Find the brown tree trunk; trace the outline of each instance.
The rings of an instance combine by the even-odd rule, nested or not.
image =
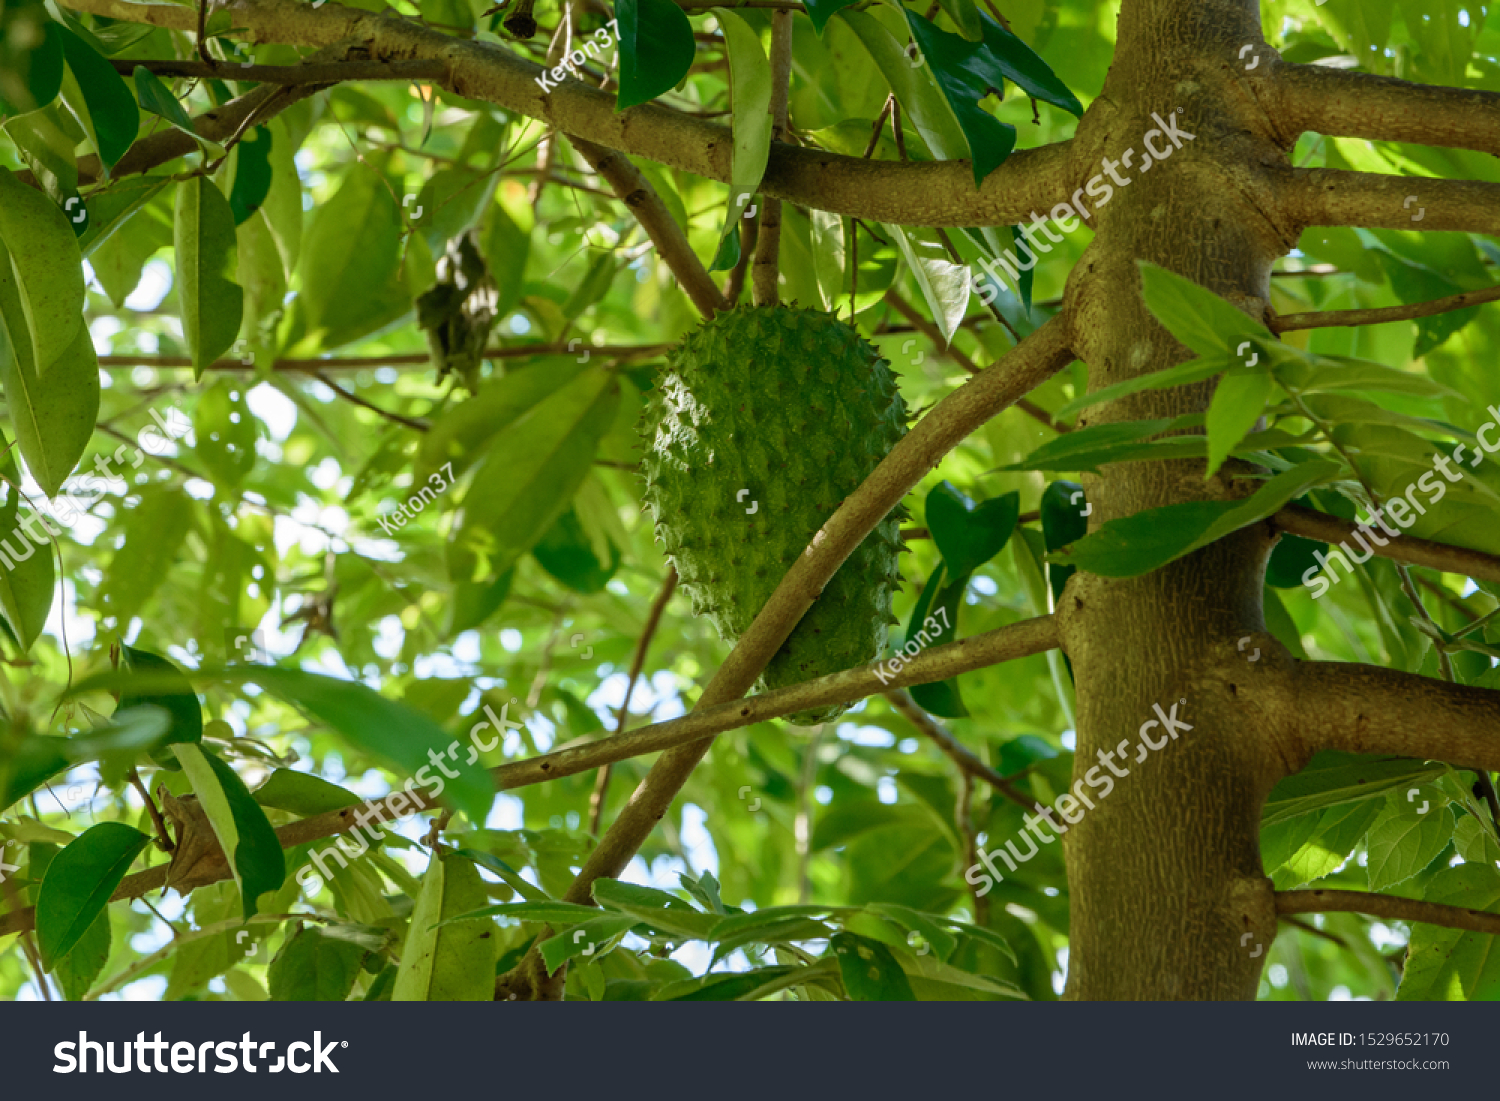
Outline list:
[[[1075,782],[1123,742],[1129,743],[1114,790],[1064,836],[1071,896],[1068,998],[1252,999],[1276,923],[1272,885],[1262,872],[1258,843],[1260,807],[1273,783],[1302,760],[1288,760],[1273,742],[1278,724],[1244,698],[1241,685],[1257,671],[1236,646],[1239,638],[1264,631],[1261,601],[1265,563],[1274,538],[1267,525],[1257,525],[1146,576],[1121,580],[1075,573],[1058,606],[1065,649],[1074,664],[1078,695]],[[1272,262],[1291,246],[1270,214],[1261,167],[1286,164],[1288,148],[1241,78],[1245,72],[1223,62],[1249,43],[1267,56],[1254,0],[1162,0],[1124,5],[1114,63],[1102,94],[1078,130],[1086,164],[1136,148],[1134,166],[1116,169],[1131,180],[1095,216],[1096,237],[1072,275],[1065,300],[1074,351],[1087,365],[1093,390],[1192,358],[1149,313],[1140,295],[1136,260],[1146,259],[1206,286],[1264,320]],[[1203,482],[1200,463],[1113,465],[1087,485],[1092,525],[1177,502],[1225,496],[1225,481]],[[1212,384],[1144,392],[1090,412],[1084,424],[1159,418],[1207,410]],[[1194,135],[1167,162],[1139,171],[1143,136],[1174,111],[1180,128]],[[1140,726],[1174,705],[1191,729],[1137,763]]]

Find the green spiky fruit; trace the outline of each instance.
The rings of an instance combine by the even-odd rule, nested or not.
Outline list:
[[[906,413],[888,364],[854,329],[824,312],[797,308],[744,306],[720,313],[688,335],[673,352],[644,417],[646,502],[695,615],[708,615],[726,642],[736,642],[818,530],[905,434]],[[900,509],[887,516],[846,561],[765,669],[758,687],[775,689],[873,661],[884,647],[898,575]],[[827,721],[846,709],[837,706],[788,716],[804,726]]]

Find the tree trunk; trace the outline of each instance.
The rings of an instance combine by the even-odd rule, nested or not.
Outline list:
[[[1256,525],[1146,576],[1117,580],[1077,572],[1058,603],[1065,649],[1074,665],[1078,697],[1075,784],[1126,741],[1115,789],[1064,836],[1072,903],[1067,997],[1075,999],[1252,999],[1276,923],[1272,885],[1262,872],[1258,842],[1260,807],[1274,782],[1303,763],[1295,745],[1283,751],[1275,744],[1276,718],[1247,700],[1246,682],[1280,656],[1249,662],[1237,640],[1252,634],[1260,651],[1279,650],[1262,621],[1262,578],[1274,537],[1268,525]],[[1096,389],[1191,358],[1148,312],[1140,295],[1136,260],[1148,260],[1212,289],[1263,321],[1272,262],[1293,244],[1279,229],[1259,169],[1287,163],[1288,146],[1242,81],[1243,71],[1220,60],[1250,43],[1267,56],[1253,0],[1159,0],[1123,5],[1115,60],[1101,97],[1078,130],[1085,163],[1113,162],[1176,109],[1179,128],[1195,135],[1163,165],[1117,169],[1132,181],[1097,212],[1096,237],[1072,275],[1066,298],[1073,348],[1088,366],[1091,388]],[[1227,482],[1202,480],[1200,463],[1117,464],[1090,481],[1091,525],[1185,500],[1225,497]],[[1163,418],[1207,410],[1212,384],[1145,392],[1094,410],[1081,423]],[[1193,727],[1138,763],[1139,728],[1176,704],[1178,719]],[[1159,725],[1148,732],[1155,745],[1166,733]]]

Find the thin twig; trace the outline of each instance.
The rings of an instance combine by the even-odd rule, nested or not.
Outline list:
[[[757,306],[776,305],[779,301],[779,246],[782,211],[781,200],[762,194],[761,221],[752,271],[753,300]],[[786,142],[792,51],[793,13],[785,10],[776,10],[771,17],[771,48],[770,55],[771,85],[772,145]]]
[[[1029,798],[1015,788],[1011,781],[985,764],[914,700],[908,691],[902,689],[884,692],[885,697],[897,711],[930,740],[966,774],[982,779],[1003,796],[1029,811],[1034,807],[1035,799]]]
[[[175,846],[154,800],[142,781],[136,768],[132,767],[127,774],[127,779],[142,798],[157,834],[156,843],[158,848],[165,852],[175,851]]]
[[[678,583],[678,575],[674,567],[669,566],[661,587],[650,609],[634,653],[623,700],[617,714],[615,731],[617,735],[623,733],[628,719],[631,698],[643,668],[646,656],[664,610]],[[599,771],[590,803],[589,832],[594,835],[598,834],[613,767],[611,762]]]
[[[1383,308],[1313,312],[1272,317],[1270,327],[1274,333],[1337,326],[1343,327],[1382,324],[1397,321],[1418,319],[1494,301],[1500,300],[1500,286],[1464,292],[1436,300]]]
[[[345,389],[321,371],[306,372],[322,383],[343,399],[372,412],[385,419],[397,424],[423,432],[429,431],[430,425],[426,421],[409,417],[384,409],[353,392]]]

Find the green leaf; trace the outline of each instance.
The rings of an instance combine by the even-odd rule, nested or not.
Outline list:
[[[451,803],[477,823],[484,822],[494,798],[494,785],[487,771],[466,752],[448,751],[462,745],[424,715],[401,703],[386,699],[363,684],[299,671],[258,666],[224,671],[216,675],[250,682],[307,711],[333,728],[351,743],[394,766],[399,775],[414,777],[422,787],[431,787],[434,797],[446,792]],[[447,769],[459,775],[447,778],[432,767],[429,749],[436,756],[447,755]]]
[[[23,324],[11,325],[10,320],[23,316],[19,293],[8,251],[0,243],[0,377],[21,452],[33,476],[49,497],[56,495],[82,455],[93,432],[99,407],[98,363],[87,327],[80,325],[72,343],[41,378],[37,376],[30,338]]]
[[[533,900],[525,902],[497,904],[459,913],[444,920],[448,922],[495,916],[511,917],[521,921],[552,925],[575,924],[597,918],[600,912],[596,907],[551,900]]]
[[[979,11],[978,16],[983,28],[983,39],[988,55],[986,63],[993,66],[993,71],[1012,81],[1029,96],[1059,107],[1077,117],[1083,115],[1083,106],[1074,94],[1056,75],[1043,59],[1024,42],[987,14]]]
[[[539,541],[564,510],[589,472],[598,444],[613,423],[620,396],[619,382],[611,371],[590,370],[527,411],[498,439],[479,466],[456,515],[448,547],[449,571],[454,580],[475,580],[502,575]]]
[[[174,216],[174,242],[178,304],[184,335],[197,379],[204,369],[232,346],[240,329],[243,307],[243,291],[235,282],[237,246],[234,218],[230,205],[212,181],[202,176],[195,176],[178,184]]]
[[[314,927],[300,926],[288,939],[268,968],[267,979],[270,998],[274,1001],[345,1001],[351,993],[368,950],[355,943],[330,937]]]
[[[26,186],[8,169],[0,168],[0,241],[6,246],[8,273],[19,309],[0,297],[0,315],[13,343],[25,336],[29,344],[34,370],[43,379],[66,355],[84,328],[82,314],[85,294],[79,246],[70,223],[61,210],[36,189]]]
[[[1262,811],[1262,828],[1268,827],[1326,808],[1369,799],[1397,789],[1408,789],[1431,781],[1447,770],[1442,764],[1420,764],[1404,758],[1380,758],[1334,751],[1321,751],[1301,771],[1280,781],[1272,791]]]
[[[611,940],[637,924],[639,919],[631,915],[610,914],[587,921],[541,943],[542,958],[549,971],[554,971],[571,959],[602,955]]]
[[[1016,143],[1016,127],[1001,122],[978,104],[992,92],[1002,96],[1004,79],[1015,68],[1002,60],[991,44],[992,27],[1004,31],[985,16],[985,41],[969,42],[960,35],[944,31],[912,9],[904,9],[914,39],[966,138],[976,187],[1009,156]]]
[[[970,272],[966,265],[952,263],[945,252],[935,256],[934,251],[941,251],[940,245],[912,239],[919,231],[905,229],[901,226],[883,223],[883,227],[895,242],[917,282],[936,324],[946,341],[951,341],[968,308],[970,293]],[[928,250],[918,252],[918,245]]]
[[[1500,1000],[1500,954],[1491,935],[1414,922],[1401,982],[1396,994],[1397,1000]],[[1500,874],[1483,864],[1467,863],[1441,870],[1433,877],[1424,893],[1424,901],[1495,913],[1500,911]]]
[[[219,381],[202,390],[193,412],[195,447],[194,452],[218,483],[232,489],[239,487],[255,465],[255,448],[258,421],[249,407],[244,386],[237,382]]]
[[[1001,471],[1034,470],[1059,471],[1097,471],[1100,465],[1110,462],[1126,462],[1156,456],[1160,450],[1159,445],[1168,441],[1135,442],[1147,437],[1203,424],[1202,414],[1195,414],[1172,419],[1107,423],[1078,428],[1057,437],[1040,446],[1023,460],[997,469]],[[1173,439],[1195,440],[1193,445],[1201,454],[1206,446],[1199,437],[1174,437]]]
[[[935,915],[922,913],[909,907],[888,903],[871,903],[865,908],[871,912],[894,921],[925,939],[939,960],[947,960],[957,945],[957,938],[944,927],[948,920]]]
[[[34,175],[40,188],[56,206],[63,208],[71,230],[78,238],[87,233],[89,213],[87,205],[77,192],[78,174],[74,151],[76,143],[61,123],[59,109],[55,107],[8,119],[0,127],[15,145],[17,153]]]
[[[184,490],[169,483],[157,483],[140,488],[140,503],[125,515],[123,523],[124,544],[115,554],[99,594],[99,604],[104,613],[115,617],[117,624],[127,624],[143,609],[171,571],[193,526],[195,504]]]
[[[113,239],[116,232],[130,220],[172,181],[169,177],[144,175],[121,180],[106,190],[95,194],[87,200],[89,215],[86,232],[78,241],[83,258],[89,259],[101,245]]]
[[[910,119],[920,137],[935,158],[945,160],[962,159],[969,154],[968,140],[945,96],[935,80],[933,68],[927,65],[915,65],[890,30],[868,12],[847,10],[840,16],[856,34],[896,96],[905,119]]]
[[[235,224],[241,225],[260,209],[269,194],[273,179],[273,167],[270,159],[273,143],[273,131],[264,125],[251,128],[234,148],[235,170],[229,201]]]
[[[1012,492],[977,504],[945,480],[929,491],[926,501],[926,520],[934,541],[947,566],[950,578],[966,577],[1000,552],[1014,532],[1020,511],[1019,492]]]
[[[667,934],[699,940],[708,940],[718,920],[716,915],[702,913],[683,901],[665,892],[608,878],[600,878],[593,883],[594,899],[607,909],[620,911]]]
[[[191,743],[177,744],[174,752],[201,803],[224,852],[230,857],[230,865],[241,891],[243,916],[247,920],[257,913],[259,898],[263,893],[279,889],[285,881],[286,869],[284,855],[275,833],[264,813],[233,769],[221,759]]]
[[[845,988],[852,1001],[912,1001],[917,1000],[907,976],[887,947],[879,941],[845,932],[832,936],[829,949],[836,956]]]
[[[1381,891],[1406,881],[1428,867],[1448,845],[1453,833],[1453,816],[1447,805],[1428,806],[1426,813],[1418,813],[1420,805],[1394,795],[1369,829],[1366,841],[1368,853],[1367,872],[1370,891]]]
[[[162,708],[170,717],[170,725],[167,733],[154,748],[159,751],[172,744],[196,744],[202,741],[203,725],[200,704],[187,678],[176,665],[163,656],[124,644],[121,648],[121,672],[150,678],[150,687],[142,692],[135,691],[128,684],[122,689],[117,710],[121,711],[143,705],[151,705]],[[158,761],[174,771],[178,768],[175,757],[157,755]]]
[[[941,0],[941,7],[958,29],[963,38],[972,42],[982,41],[984,34],[984,27],[980,20],[980,13],[974,0]]]
[[[318,776],[278,767],[252,794],[254,800],[262,806],[286,811],[302,817],[309,817],[327,812],[361,804],[363,800],[353,793]]]
[[[609,561],[601,561],[593,544],[584,530],[575,510],[570,506],[531,550],[538,563],[550,574],[569,588],[579,593],[590,594],[600,592],[619,567],[621,559],[619,550],[612,541],[607,541]]]
[[[0,85],[0,113],[16,115],[44,108],[56,98],[60,90],[64,71],[64,60],[60,27],[49,18],[42,4],[7,5],[5,16],[5,38],[0,43],[0,58],[7,77]]]
[[[774,120],[770,114],[771,88],[770,66],[758,33],[739,15],[721,7],[711,9],[724,35],[730,71],[733,147],[726,218],[719,247],[722,252],[727,237],[733,232],[735,241],[734,258],[720,257],[731,269],[738,261],[738,228],[763,177],[768,162]]]
[[[29,651],[45,626],[53,601],[55,582],[53,551],[44,526],[38,532],[44,536],[41,541],[35,540],[21,522],[19,486],[21,479],[13,453],[7,448],[0,460],[0,474],[6,479],[0,487],[4,500],[0,507],[0,550],[11,565],[0,565],[0,610],[24,652]],[[0,447],[5,445],[4,437],[0,434]]]
[[[67,1000],[80,1001],[103,970],[110,953],[112,940],[108,910],[105,906],[70,950],[53,966],[52,973]]]
[[[1235,368],[1228,371],[1220,380],[1210,404],[1205,421],[1208,443],[1208,462],[1204,477],[1205,481],[1218,470],[1230,453],[1256,424],[1275,385],[1270,371],[1260,366],[1252,368]]]
[[[461,914],[471,914],[487,900],[483,882],[471,861],[440,849],[429,863],[413,910],[391,1001],[491,1001],[494,997],[495,966],[499,951],[495,927],[488,918],[452,924],[446,920]]]
[[[97,149],[106,170],[112,169],[135,141],[140,123],[138,107],[129,87],[107,59],[71,30],[58,25],[67,70],[62,79],[61,92],[64,101]]]
[[[1289,501],[1337,475],[1341,465],[1323,460],[1312,460],[1294,466],[1266,482],[1252,497],[1242,501],[1190,501],[1145,511],[1106,523],[1102,528],[1064,550],[1049,555],[1049,561],[1065,562],[1101,576],[1128,577],[1148,573],[1250,524],[1266,519]]]
[[[1226,356],[1216,356],[1192,360],[1163,370],[1152,372],[1091,392],[1079,395],[1056,412],[1054,418],[1065,421],[1089,406],[1101,405],[1141,391],[1167,388],[1204,381],[1241,363]]]
[[[945,564],[940,563],[929,578],[913,609],[898,655],[913,656],[926,646],[942,645],[956,638],[957,616],[970,576],[966,574],[952,580]],[[925,709],[942,717],[954,718],[965,717],[969,714],[960,694],[957,677],[943,681],[914,685],[909,690],[914,700]],[[926,635],[929,640],[925,645],[918,635]]]
[[[119,822],[103,822],[90,828],[59,852],[49,865],[38,896],[35,915],[38,944],[44,967],[49,970],[78,944],[101,913],[135,859],[150,841],[149,836]]]
[[[649,101],[674,87],[689,72],[697,52],[691,23],[683,9],[671,0],[619,0],[615,8],[619,26],[619,86],[616,105],[617,111]]]
[[[1277,377],[1287,389],[1294,392],[1323,393],[1350,390],[1370,390],[1427,397],[1459,397],[1454,391],[1418,374],[1363,360],[1340,356],[1313,356],[1308,363],[1293,359],[1278,362],[1275,367]]]
[[[1236,350],[1246,341],[1274,344],[1277,340],[1266,328],[1223,298],[1191,281],[1145,260],[1138,260],[1143,296],[1149,309],[1176,339],[1203,358],[1229,358],[1233,363],[1244,363]]]
[[[175,128],[197,140],[198,136],[191,119],[181,104],[161,80],[143,66],[137,65],[132,73],[140,106],[145,110],[163,119]]]
[[[319,351],[334,348],[376,331],[412,310],[411,295],[401,281],[401,220],[399,207],[386,180],[366,163],[352,165],[341,186],[329,201],[318,206],[300,247],[302,277],[300,299],[304,308],[309,345]],[[359,241],[358,249],[348,247],[350,241]]]
[[[802,0],[802,4],[819,36],[823,34],[825,26],[830,18],[841,10],[859,2],[859,0]]]

